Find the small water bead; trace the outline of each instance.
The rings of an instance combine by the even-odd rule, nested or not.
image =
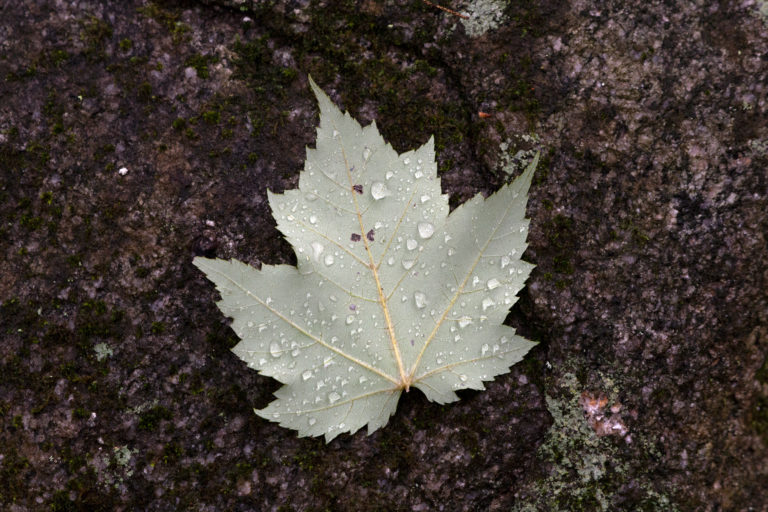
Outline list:
[[[424,203],[428,202],[431,198],[430,196],[425,194],[426,195],[422,195],[420,199],[422,203]]]
[[[473,323],[472,317],[464,316],[458,320],[458,324],[460,328],[464,328],[469,325]]]
[[[309,418],[308,421],[309,426],[311,426],[315,425],[317,421],[316,418]]]
[[[368,381],[368,378],[364,376],[360,376],[359,381],[360,384],[362,384]]]
[[[313,375],[311,370],[307,370],[302,373],[302,379],[306,381],[307,380],[311,378],[312,376]]]
[[[459,378],[462,382],[466,382],[467,380],[467,376],[463,374],[461,374],[460,376],[459,374]]]
[[[480,282],[480,280],[478,276],[474,276],[472,281],[472,285],[475,286]]]
[[[363,160],[366,161],[371,157],[371,152],[370,148],[366,146],[363,151],[362,154]]]
[[[417,308],[421,309],[425,307],[427,302],[427,298],[425,294],[422,292],[415,292],[414,294],[414,298],[415,304]]]
[[[402,262],[402,266],[407,270],[411,269],[414,265],[416,260],[412,259],[403,259]]]
[[[485,311],[490,307],[492,307],[496,305],[495,301],[493,299],[489,298],[485,298],[482,302],[482,307],[483,311]]]
[[[347,316],[346,320],[346,324],[349,325],[353,323],[355,319],[355,316],[351,314]]]
[[[390,256],[387,260],[388,265],[392,266],[395,262],[395,258],[392,256]]]
[[[306,201],[311,202],[312,202],[318,199],[318,197],[316,193],[307,193],[305,196]]]
[[[283,352],[279,343],[275,342],[272,342],[269,349],[270,353],[273,357],[277,358],[281,357],[281,356]]]
[[[324,257],[324,262],[326,266],[330,266],[334,264],[335,259],[333,255],[329,253]]]
[[[311,243],[311,245],[313,253],[313,257],[315,261],[319,261],[319,259],[324,250],[324,246],[319,242],[315,241]]]
[[[334,129],[332,134],[333,138],[338,138],[339,135],[339,131]]]
[[[509,265],[511,262],[511,261],[510,257],[506,256],[507,255],[501,257],[501,267],[502,269]]]
[[[410,163],[410,158],[405,158],[403,161],[403,162],[405,165],[409,165]]]
[[[341,394],[340,396],[337,392],[333,391],[328,396],[328,401],[332,404],[336,402],[341,399]]]
[[[500,286],[500,283],[498,279],[494,278],[488,280],[486,284],[488,289],[489,290],[493,290],[499,286]]]
[[[420,237],[426,239],[430,238],[434,233],[435,229],[433,225],[428,222],[419,223],[417,227]]]
[[[328,356],[324,359],[323,364],[324,368],[326,368],[333,364],[333,356]]]
[[[389,180],[390,179],[394,176],[394,172],[392,171],[388,171],[385,175],[385,179]]]
[[[309,219],[310,224],[314,224],[313,225],[317,223],[317,217],[315,215],[311,215],[309,218]]]
[[[410,239],[406,241],[406,246],[408,250],[413,250],[417,248],[418,247],[418,243],[417,241],[413,239]]]
[[[386,197],[391,195],[391,192],[384,183],[377,181],[371,185],[371,191],[370,189],[371,195],[374,200],[380,200]]]
[[[414,178],[417,179],[421,179],[419,178],[423,177],[423,173],[421,170],[417,170],[414,174]]]

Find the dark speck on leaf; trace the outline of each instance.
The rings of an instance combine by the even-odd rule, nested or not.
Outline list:
[[[374,229],[371,229],[371,230],[367,232],[366,237],[369,241],[373,242],[374,240]]]
[[[413,347],[414,345],[414,339],[411,339],[410,342]]]
[[[350,239],[352,240],[350,241],[356,242],[361,240],[361,235],[356,233],[352,233]]]
[[[363,186],[360,184],[356,184],[352,186],[352,189],[359,194],[363,194]]]

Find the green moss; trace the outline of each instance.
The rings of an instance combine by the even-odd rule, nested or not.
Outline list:
[[[164,333],[165,331],[165,324],[161,322],[156,321],[151,324],[150,331],[152,334],[159,335]]]
[[[191,28],[178,20],[180,15],[176,12],[162,8],[153,1],[144,6],[137,8],[137,12],[156,21],[160,25],[165,27],[171,35],[174,43],[178,44],[186,39]]]
[[[167,444],[163,447],[162,455],[162,459],[163,463],[167,465],[175,463],[179,458],[183,456],[184,452],[182,446],[178,443],[174,441]]]
[[[194,68],[199,78],[206,79],[210,77],[208,66],[209,64],[217,62],[218,60],[215,56],[196,54],[186,59],[185,66]]]
[[[124,52],[127,52],[132,49],[133,45],[133,41],[129,38],[123,38],[119,43],[119,49]]]
[[[100,60],[105,57],[105,46],[107,42],[113,36],[113,30],[110,24],[103,20],[95,16],[91,16],[81,22],[82,28],[80,38],[86,45],[85,55],[90,59]]]
[[[172,414],[170,410],[160,405],[153,407],[140,415],[138,426],[139,430],[149,431],[153,431],[157,429],[162,420],[168,420],[172,419]]]
[[[209,110],[202,113],[202,117],[203,121],[210,125],[217,125],[220,121],[220,112],[217,110]]]
[[[140,84],[137,89],[137,96],[140,101],[146,103],[154,99],[152,92],[152,88],[150,83],[145,81]]]

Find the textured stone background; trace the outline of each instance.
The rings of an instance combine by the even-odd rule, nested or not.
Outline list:
[[[5,510],[764,510],[768,497],[768,206],[766,89],[768,85],[768,10],[763,2],[446,1],[446,5],[472,14],[468,23],[417,0],[188,2],[20,0],[0,4],[0,506]],[[318,119],[306,74],[363,123],[374,119],[399,152],[419,145],[435,133],[442,183],[454,206],[478,192],[491,193],[508,177],[499,168],[508,153],[531,148],[524,136],[536,134],[544,155],[530,198],[531,236],[526,259],[538,264],[508,321],[541,344],[520,364],[480,392],[462,392],[463,401],[443,408],[414,393],[405,396],[389,425],[373,434],[342,435],[327,446],[255,417],[250,409],[267,405],[277,383],[250,370],[227,350],[237,341],[214,304],[215,290],[190,263],[195,255],[234,257],[256,264],[295,261],[269,215],[265,191],[293,188]]]

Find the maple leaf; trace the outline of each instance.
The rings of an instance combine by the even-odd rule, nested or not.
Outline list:
[[[223,299],[217,303],[222,312],[233,319],[232,327],[241,340],[232,350],[251,367],[286,384],[275,393],[277,399],[256,414],[306,436],[324,435],[327,442],[344,431],[352,433],[367,424],[369,434],[387,423],[396,408],[401,392],[416,388],[438,404],[456,401],[456,389],[484,389],[483,382],[508,371],[535,343],[516,335],[514,329],[502,324],[533,266],[520,258],[525,249],[528,224],[525,213],[528,190],[537,159],[517,179],[485,200],[479,194],[448,215],[448,196],[441,193],[432,138],[419,149],[399,155],[381,137],[374,122],[364,128],[347,113],[343,114],[310,79],[321,110],[315,150],[308,148],[305,169],[300,173],[299,188],[267,196],[279,229],[295,249],[298,265],[263,265],[259,271],[237,260],[194,258],[194,262],[218,288]]]

